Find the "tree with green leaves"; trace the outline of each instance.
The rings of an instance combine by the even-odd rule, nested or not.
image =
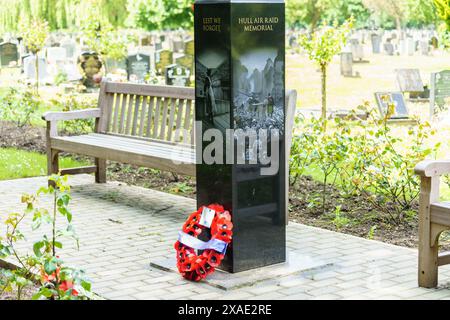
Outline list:
[[[400,32],[403,24],[406,17],[407,11],[407,0],[363,0],[364,5],[371,10],[376,14],[382,15],[386,15],[394,19],[396,28]]]
[[[434,3],[436,7],[436,11],[439,18],[440,19],[444,22],[447,28],[447,31],[450,31],[450,0],[434,0]]]
[[[335,0],[330,7],[325,13],[325,19],[328,24],[335,22],[342,24],[351,17],[355,18],[354,19],[355,28],[363,28],[368,26],[370,19],[370,12],[364,5],[362,0]]]
[[[307,53],[310,59],[316,63],[320,69],[321,75],[322,114],[322,118],[324,121],[324,129],[326,129],[327,96],[327,69],[333,58],[337,54],[341,52],[342,48],[346,43],[349,35],[354,23],[354,19],[352,17],[339,27],[337,24],[332,27],[325,26],[310,35],[302,35],[300,38],[300,44]]]
[[[191,28],[193,24],[193,17],[192,6],[195,0],[180,0],[176,1],[170,0],[136,0],[134,1],[128,1],[127,8],[129,12],[128,25],[131,27],[136,27],[151,31],[154,30],[168,29],[185,28]]]
[[[49,27],[47,21],[38,19],[34,19],[28,24],[22,24],[20,28],[22,37],[30,52],[34,54],[35,58],[35,64],[36,86],[36,94],[39,90],[39,59],[38,55],[40,51],[44,48],[45,42],[48,36],[49,32]]]
[[[311,32],[315,30],[320,23],[322,18],[327,10],[332,7],[332,0],[288,0],[286,3],[286,19],[289,25],[293,26],[304,27],[308,27]]]
[[[434,0],[407,0],[407,9],[406,20],[408,27],[414,27],[419,28],[424,26],[428,26],[437,23],[437,12]]]
[[[99,54],[103,61],[103,64],[106,71],[106,59],[109,58],[115,60],[120,60],[126,56],[127,49],[126,42],[121,41],[119,33],[109,22],[107,19],[98,16],[94,13],[89,15],[83,20],[81,29],[89,49],[94,51]]]

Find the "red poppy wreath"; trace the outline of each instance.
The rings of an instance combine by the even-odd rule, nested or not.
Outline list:
[[[177,267],[182,276],[189,280],[198,282],[203,279],[208,275],[214,272],[216,267],[220,265],[225,256],[226,250],[232,239],[232,230],[233,226],[230,213],[223,208],[223,206],[216,204],[212,204],[207,207],[203,206],[196,211],[192,213],[184,224],[177,241],[174,246],[177,253]],[[211,239],[207,242],[201,241],[198,237],[203,231],[210,228]]]

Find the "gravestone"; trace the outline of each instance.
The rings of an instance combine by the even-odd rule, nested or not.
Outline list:
[[[419,42],[419,48],[422,55],[427,56],[428,56],[430,52],[429,43],[428,41],[422,40],[420,41]]]
[[[353,59],[354,62],[362,62],[364,58],[364,50],[363,46],[359,43],[358,39],[350,39],[349,43],[350,42]]]
[[[66,39],[61,42],[61,48],[64,48],[66,51],[66,56],[68,59],[72,59],[75,57],[76,51],[76,43],[74,40],[70,39]]]
[[[172,45],[173,51],[179,53],[179,52],[183,52],[185,49],[185,42],[180,39],[175,39],[172,41]]]
[[[82,84],[88,88],[92,88],[98,86],[98,84],[94,78],[96,75],[100,75],[101,71],[103,65],[97,53],[92,51],[87,51],[82,53],[78,59],[78,65],[80,66],[82,73]]]
[[[421,78],[419,69],[398,69],[395,70],[397,77],[397,81],[401,92],[420,93],[424,91],[424,85]]]
[[[173,52],[169,50],[161,50],[155,52],[155,65],[156,71],[158,75],[163,75],[166,67],[172,64],[173,64]]]
[[[32,55],[25,57],[23,61],[23,68],[25,77],[30,80],[35,81],[36,79],[36,57],[35,55]],[[49,77],[47,70],[47,64],[44,58],[39,58],[38,63],[38,71],[39,81],[42,81]]]
[[[152,37],[149,35],[145,35],[147,36],[143,36],[140,40],[140,45],[143,46],[151,46],[152,44]]]
[[[297,36],[296,38],[295,34],[291,34],[289,37],[288,42],[289,42],[289,46],[290,48],[294,48],[298,47]]]
[[[71,60],[67,61],[62,65],[63,70],[67,76],[67,81],[71,82],[74,81],[78,81],[82,80],[82,76],[75,62]]]
[[[342,52],[340,56],[341,60],[340,58],[341,75],[345,77],[353,77],[353,56],[352,52]]]
[[[390,119],[405,119],[409,118],[409,114],[404,98],[403,94],[400,92],[376,92],[375,95],[376,100],[379,110],[383,117],[385,117],[388,111],[389,106],[392,105],[394,108],[394,113],[390,117]]]
[[[187,68],[184,67],[179,65],[174,64],[167,67],[166,66],[165,77],[165,81],[166,85],[180,86],[183,87],[190,86],[191,69]]]
[[[381,36],[375,33],[371,35],[372,53],[375,54],[379,54],[381,51]]]
[[[195,44],[194,40],[189,40],[184,42],[185,50],[184,52],[186,56],[187,55],[194,56],[195,52]]]
[[[185,55],[178,57],[175,61],[175,63],[191,70],[191,74],[194,69],[194,56],[186,55]]]
[[[143,83],[150,70],[150,56],[148,55],[138,53],[134,55],[129,55],[126,62],[126,68],[128,76],[128,80],[135,82]]]
[[[284,145],[285,93],[285,33],[284,2],[280,0],[264,1],[220,1],[200,0],[195,3],[196,106],[197,166],[197,200],[198,206],[214,203],[222,204],[231,212],[234,226],[233,239],[221,268],[233,273],[285,262],[286,258],[286,183],[285,179],[286,165]],[[230,148],[220,145],[215,149],[215,160],[211,162],[202,156],[211,146],[201,138],[207,129],[216,129],[223,140],[235,146]],[[272,159],[270,164],[277,169],[267,173],[268,165],[263,165],[270,152]],[[272,146],[271,152],[264,151],[268,140]],[[241,139],[238,133],[249,134],[249,139]],[[241,129],[232,134],[229,129]],[[264,136],[270,137],[265,141]]]
[[[156,42],[155,45],[155,51],[161,51],[162,49],[162,43],[160,42]]]
[[[65,48],[59,47],[51,47],[46,49],[47,62],[50,64],[57,64],[58,62],[65,61],[67,58],[67,52]]]
[[[384,50],[386,54],[391,56],[394,55],[394,45],[389,41],[384,44]]]
[[[409,37],[409,38],[406,39],[406,54],[410,56],[414,55],[416,48],[414,39]]]
[[[432,116],[438,112],[444,111],[446,104],[446,100],[450,98],[450,70],[445,70],[440,72],[431,74],[430,89],[430,115]]]
[[[16,44],[10,42],[0,43],[0,66],[4,67],[6,66],[17,65],[19,58],[19,54],[18,49]]]
[[[124,82],[128,80],[127,68],[126,59],[118,59],[106,58],[105,62],[104,63],[105,71],[105,75],[107,79],[107,81],[116,82]]]

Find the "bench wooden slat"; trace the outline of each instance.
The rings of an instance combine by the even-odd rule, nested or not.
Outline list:
[[[192,100],[187,100],[186,107],[185,115],[184,120],[184,126],[183,126],[186,132],[191,132],[191,135],[189,136],[183,137],[183,141],[186,143],[190,143],[193,144],[192,142],[193,140],[191,136],[192,136],[194,131],[192,126],[190,128],[191,122],[190,120],[192,115],[193,118],[192,105]]]
[[[180,130],[184,128],[181,127],[182,123],[183,112],[186,99],[179,99],[177,114],[176,125],[176,130],[175,134],[174,141],[178,141],[180,136]]]
[[[123,94],[122,96],[122,100],[121,113],[119,125],[118,132],[120,133],[124,133],[124,128],[126,113],[127,100],[129,99],[129,95]]]
[[[107,96],[106,103],[103,107],[102,105],[102,109],[104,113],[104,123],[103,132],[106,132],[110,130],[112,113],[113,112],[112,107],[114,104],[116,94],[108,94]]]
[[[163,107],[162,118],[160,124],[159,139],[161,140],[165,140],[165,135],[166,125],[168,112],[169,100],[170,102],[171,98],[165,98],[164,100]]]
[[[134,111],[133,116],[133,124],[131,130],[131,134],[132,136],[136,135],[138,123],[139,113],[142,100],[143,96],[136,96],[135,101]]]
[[[85,135],[85,136],[62,137],[55,139],[55,144],[58,141],[62,141],[79,144],[80,145],[88,145],[101,147],[110,149],[130,151],[139,154],[153,156],[157,156],[168,161],[173,159],[182,161],[186,160],[190,163],[194,162],[193,156],[195,151],[191,148],[184,148],[182,147],[156,143],[136,143],[132,143],[121,141],[117,137],[111,136],[106,139],[96,138]]]
[[[172,140],[172,135],[174,128],[175,115],[175,111],[177,107],[178,103],[177,104],[177,99],[172,99],[171,102],[170,113],[167,131],[167,136],[165,140],[170,141]]]
[[[158,135],[159,125],[160,111],[162,99],[159,97],[156,98],[156,103],[154,120],[154,124],[152,137],[156,139]]]
[[[115,143],[126,146],[128,145],[139,146],[145,148],[150,144],[155,145],[155,148],[161,149],[161,152],[165,153],[168,146],[172,149],[180,150],[184,150],[187,148],[194,150],[194,146],[183,144],[179,144],[172,142],[161,141],[157,140],[137,139],[125,136],[108,135],[98,134],[88,134],[90,135],[77,136],[69,137],[74,141],[98,141],[106,143]]]
[[[112,132],[105,134],[99,134],[102,135],[113,136],[129,140],[130,139],[136,140],[137,141],[141,141],[154,143],[158,143],[166,145],[171,145],[171,146],[175,145],[179,145],[185,148],[190,148],[195,149],[195,146],[189,143],[188,144],[180,142],[166,141],[164,141],[157,139],[145,137],[129,136],[121,134],[115,133],[110,133]],[[92,133],[89,135],[97,135],[96,133]]]
[[[169,97],[177,99],[195,99],[195,91],[193,88],[185,87],[167,86],[145,85],[126,83],[119,83],[107,82],[105,88],[107,93],[117,93],[135,95],[161,97],[159,98]]]
[[[148,115],[147,122],[146,137],[150,137],[151,136],[152,122],[153,111],[155,98],[153,97],[149,97],[150,101],[148,107]]]
[[[142,104],[140,117],[139,132],[138,134],[139,136],[143,136],[145,123],[147,109],[147,105],[148,97],[142,97]]]
[[[134,109],[133,105],[136,98],[136,96],[134,95],[130,95],[128,103],[126,121],[125,134],[130,134],[131,132],[131,128],[133,109]]]
[[[182,148],[178,146],[173,146],[165,144],[153,143],[145,143],[142,141],[123,141],[117,137],[111,136],[101,137],[101,135],[96,137],[89,135],[82,135],[84,136],[61,137],[55,138],[52,142],[52,146],[59,151],[60,144],[61,142],[80,146],[92,146],[104,149],[112,150],[116,150],[119,152],[127,152],[152,157],[157,157],[161,159],[164,159],[169,162],[173,162],[173,160],[187,162],[191,164],[195,164],[195,151],[191,148]],[[65,147],[60,151],[69,151]]]
[[[117,132],[118,128],[118,120],[119,112],[122,96],[121,94],[116,94],[116,98],[114,107],[114,111],[113,122],[111,131],[116,132]]]
[[[155,155],[143,154],[137,150],[126,150],[109,146],[86,144],[82,144],[68,140],[58,138],[52,141],[52,146],[57,150],[61,149],[67,152],[74,153],[80,153],[84,155],[100,158],[105,158],[114,161],[131,164],[139,166],[148,167],[171,172],[195,176],[196,172],[194,164],[176,164],[171,161],[169,161],[156,154]]]

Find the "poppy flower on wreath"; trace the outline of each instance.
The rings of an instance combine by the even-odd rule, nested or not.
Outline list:
[[[211,204],[206,207],[202,206],[196,211],[191,214],[183,225],[179,240],[175,242],[174,247],[177,252],[177,268],[182,276],[188,280],[197,282],[202,280],[215,271],[215,268],[219,267],[225,256],[226,249],[232,240],[232,234],[233,225],[231,221],[232,217],[230,213],[224,209],[224,207],[218,204]],[[206,242],[195,240],[201,235],[204,230],[210,228],[210,240]]]
[[[215,234],[214,235],[215,238],[226,242],[231,242],[233,224],[225,218],[221,218],[212,226],[211,230],[211,234]]]

